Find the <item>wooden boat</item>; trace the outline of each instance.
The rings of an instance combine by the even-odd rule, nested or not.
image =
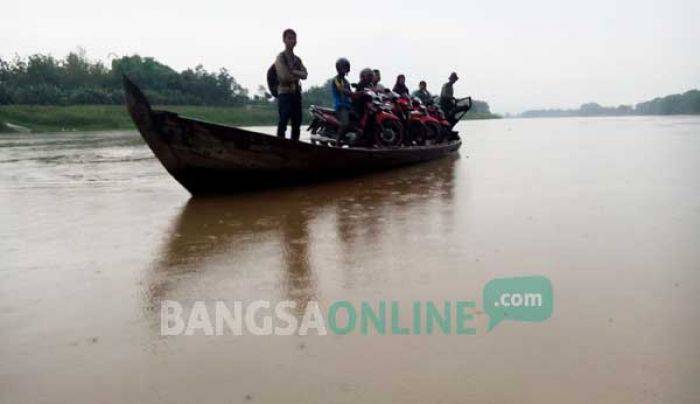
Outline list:
[[[436,159],[457,151],[461,145],[461,140],[455,140],[445,144],[394,148],[342,148],[323,146],[281,138],[233,127],[182,117],[173,112],[154,110],[138,87],[124,76],[124,83],[127,109],[143,138],[156,156],[170,174],[193,195],[217,193],[233,193],[357,175]]]

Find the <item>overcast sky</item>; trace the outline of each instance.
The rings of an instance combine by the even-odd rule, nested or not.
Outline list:
[[[333,75],[336,57],[347,56],[352,64],[351,78],[355,79],[360,69],[369,66],[382,69],[384,84],[392,84],[397,74],[405,72],[410,89],[422,78],[436,92],[452,70],[459,72],[461,79],[456,86],[456,95],[469,95],[488,101],[494,111],[504,113],[544,107],[572,108],[593,100],[605,105],[629,103],[700,87],[700,0],[570,1],[464,1],[396,0],[352,1],[214,1],[113,0],[5,1],[0,16],[0,57],[25,56],[34,53],[50,53],[59,58],[81,45],[91,59],[109,60],[112,55],[139,54],[152,57],[178,70],[201,64],[211,71],[225,66],[239,82],[252,91],[265,82],[265,71],[282,47],[280,31],[289,26],[298,32],[297,52],[309,70],[307,85],[319,84]]]

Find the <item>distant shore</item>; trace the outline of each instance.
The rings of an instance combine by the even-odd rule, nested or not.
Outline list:
[[[670,115],[696,115],[700,114],[700,90],[691,90],[681,94],[673,94],[662,97],[658,97],[635,105],[604,106],[594,102],[583,104],[577,109],[543,109],[526,111],[518,115],[518,117],[525,118],[579,117],[631,116]]]
[[[22,105],[5,105],[0,107],[0,133],[10,133],[26,131],[35,132],[122,130],[129,130],[135,128],[131,119],[128,115],[124,106],[116,105],[39,106]],[[277,110],[274,104],[268,105],[251,105],[236,107],[195,106],[160,106],[154,107],[179,113],[186,116],[227,125],[242,126],[268,126],[275,125],[277,121]],[[487,113],[467,113],[464,119],[497,119],[499,115]]]
[[[506,117],[513,119],[555,119],[578,118],[617,118],[650,117],[676,117],[687,116],[692,117],[700,115],[697,113],[681,113],[679,114],[641,114],[607,115],[512,115]]]

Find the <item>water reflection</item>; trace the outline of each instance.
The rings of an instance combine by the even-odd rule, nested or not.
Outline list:
[[[148,306],[155,309],[164,299],[215,299],[235,288],[239,297],[241,284],[258,285],[262,290],[256,290],[258,296],[270,290],[279,291],[279,298],[294,301],[303,308],[309,300],[318,298],[318,270],[314,262],[324,263],[324,271],[329,265],[344,269],[342,283],[353,284],[360,275],[350,264],[368,249],[388,245],[387,233],[392,232],[392,239],[414,237],[421,232],[421,227],[443,221],[446,229],[451,219],[443,216],[453,208],[456,157],[351,180],[231,197],[191,198],[176,218],[161,253],[148,277]],[[193,283],[199,285],[194,296]]]
[[[310,267],[309,246],[309,228],[310,212],[304,209],[294,209],[287,211],[282,220],[280,229],[281,237],[282,259],[284,267],[282,276],[286,299],[297,302],[298,315],[302,313],[303,307],[315,297],[315,286]]]

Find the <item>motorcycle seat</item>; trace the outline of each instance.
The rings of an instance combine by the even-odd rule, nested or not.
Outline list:
[[[331,114],[335,114],[335,110],[333,108],[321,107],[315,107],[320,111],[325,112]]]

